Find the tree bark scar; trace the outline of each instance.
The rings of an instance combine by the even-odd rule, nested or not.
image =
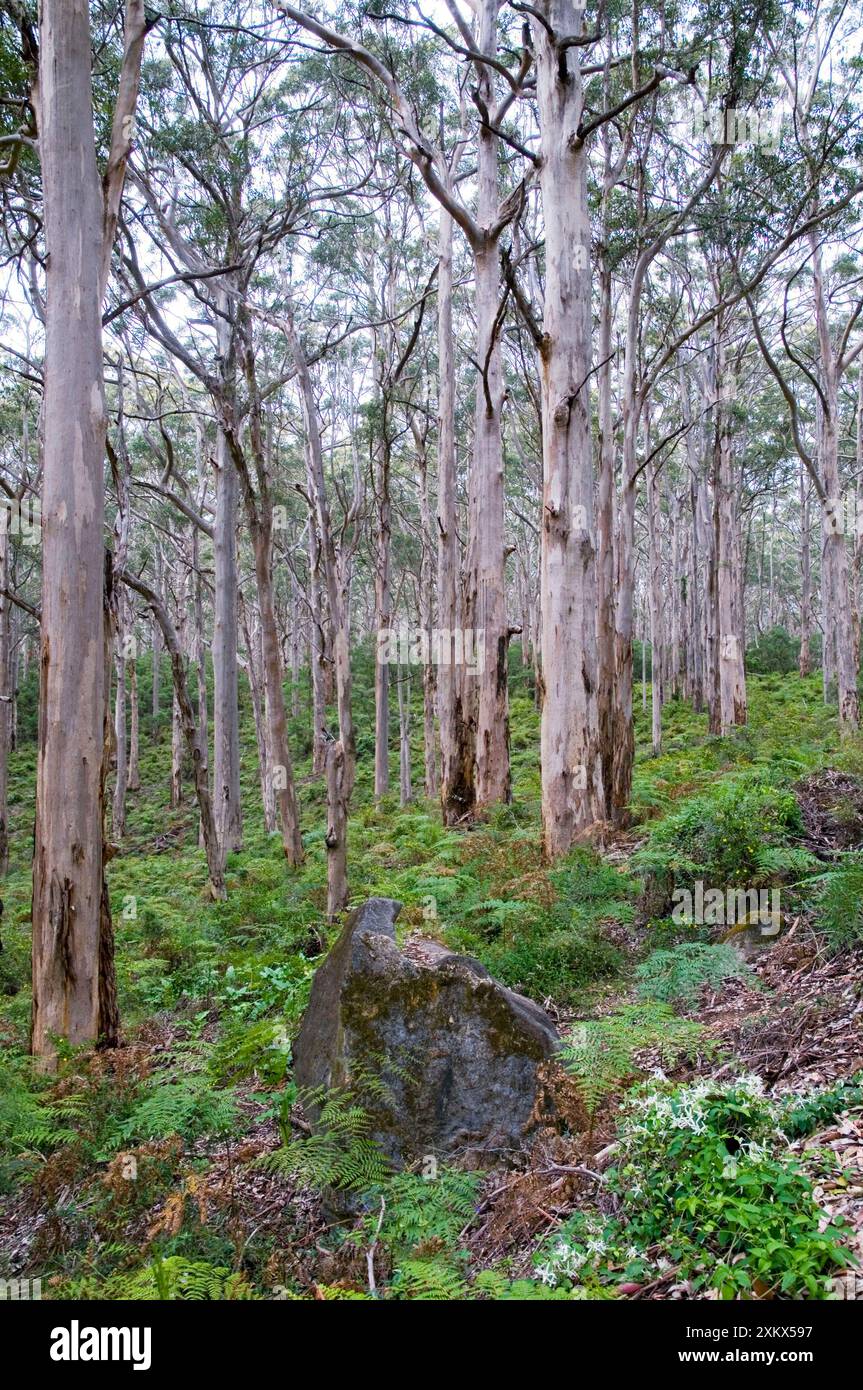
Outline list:
[[[507,634],[501,634],[498,639],[497,665],[496,676],[496,685],[498,697],[506,694],[508,683],[508,638]]]
[[[47,732],[47,701],[46,697],[50,659],[50,637],[45,633],[42,641],[40,683],[39,718],[38,736],[40,753],[44,752]]]
[[[65,983],[73,985],[76,981],[73,946],[74,932],[74,920],[73,885],[67,877],[60,883],[57,879],[53,879],[51,884],[49,913],[56,956],[59,962]]]

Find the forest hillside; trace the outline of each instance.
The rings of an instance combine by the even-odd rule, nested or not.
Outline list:
[[[0,1302],[25,1304],[52,1363],[99,1360],[202,1375],[225,1341],[249,1356],[269,1336],[264,1302],[591,1302],[616,1348],[685,1360],[699,1336],[723,1342],[722,1359],[825,1364],[845,1304],[863,1299],[863,732],[863,14],[845,0],[314,0],[0,0]],[[170,1356],[162,1336],[192,1304],[225,1304],[225,1329],[211,1320]],[[150,1305],[101,1327],[103,1301]]]

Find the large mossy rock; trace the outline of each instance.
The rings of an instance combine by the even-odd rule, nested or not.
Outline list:
[[[552,1021],[538,1005],[504,987],[475,959],[454,954],[438,942],[416,941],[402,951],[395,942],[395,923],[401,904],[374,897],[352,914],[334,948],[315,976],[310,1001],[294,1048],[295,1080],[304,1093],[347,1086],[372,1117],[373,1136],[396,1165],[432,1155],[438,1160],[499,1158],[516,1149],[539,1120],[547,1090],[547,1067],[560,1045]]]

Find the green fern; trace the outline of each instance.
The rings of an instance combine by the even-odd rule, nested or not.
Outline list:
[[[485,1270],[478,1275],[473,1284],[474,1293],[493,1301],[572,1301],[578,1297],[577,1292],[557,1286],[552,1288],[538,1280],[525,1279],[511,1280],[505,1275],[495,1270]]]
[[[401,1300],[420,1301],[455,1301],[470,1298],[469,1289],[460,1271],[442,1258],[406,1259],[396,1268],[391,1289],[393,1296]]]
[[[193,1261],[174,1255],[163,1258],[157,1255],[148,1265],[133,1271],[116,1273],[104,1279],[96,1279],[90,1276],[64,1284],[62,1297],[79,1300],[144,1301],[249,1301],[257,1297],[244,1275],[205,1261]]]
[[[598,1108],[602,1101],[639,1072],[635,1053],[650,1048],[657,1049],[663,1066],[673,1066],[682,1056],[694,1053],[703,1044],[704,1030],[698,1023],[678,1017],[668,1005],[654,1002],[623,1006],[608,1016],[581,1024],[578,1033],[564,1043],[560,1055],[564,1066],[575,1079],[588,1115],[591,1132]]]
[[[395,1255],[411,1253],[423,1244],[434,1243],[450,1248],[454,1246],[461,1232],[475,1214],[481,1174],[442,1166],[432,1178],[406,1171],[394,1174],[384,1186],[368,1193],[369,1212],[358,1235],[363,1244],[368,1244],[376,1232],[381,1243]],[[384,1202],[384,1217],[377,1232],[380,1200]]]
[[[317,1113],[315,1133],[291,1138],[289,1115],[283,1110],[279,1121],[283,1142],[281,1148],[263,1156],[258,1162],[268,1170],[289,1175],[320,1192],[329,1188],[358,1192],[365,1191],[383,1182],[389,1171],[389,1164],[377,1143],[370,1137],[371,1121],[365,1108],[357,1103],[353,1091],[321,1087],[301,1092],[304,1108]]]
[[[9,1058],[0,1060],[0,1190],[30,1168],[40,1154],[49,1152],[75,1141],[78,1133],[70,1121],[75,1118],[75,1098],[68,1098],[64,1101],[48,1102],[35,1088],[37,1082],[24,1058]]]
[[[290,1062],[291,1051],[284,1022],[279,1019],[268,1018],[250,1024],[241,1019],[238,1025],[227,1030],[213,1049],[209,1064],[210,1071],[216,1082],[237,1081],[255,1075],[271,1085],[278,1085],[284,1078]]]
[[[810,890],[816,910],[816,925],[823,932],[831,952],[836,953],[863,941],[863,854],[851,853],[844,856],[835,868],[810,880]]]
[[[733,946],[724,944],[709,945],[696,942],[686,942],[673,948],[653,951],[636,970],[639,995],[644,999],[652,999],[662,1003],[689,1007],[695,1003],[704,985],[717,986],[729,977],[741,977],[752,973]]]
[[[225,1135],[235,1127],[238,1115],[235,1092],[227,1090],[214,1090],[209,1077],[192,1075],[154,1083],[148,1093],[135,1105],[130,1116],[120,1127],[122,1139],[135,1141],[165,1138],[176,1134],[189,1142],[203,1136]]]

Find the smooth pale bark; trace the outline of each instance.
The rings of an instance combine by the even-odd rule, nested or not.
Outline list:
[[[33,869],[33,971],[32,1050],[43,1066],[53,1066],[57,1035],[76,1045],[93,1042],[100,1033],[100,948],[102,933],[102,769],[105,697],[105,669],[103,635],[105,403],[103,381],[101,308],[104,204],[95,148],[91,79],[91,40],[88,6],[66,0],[42,0],[39,118],[47,263],[42,509],[42,623],[35,845]]]
[[[861,649],[860,579],[863,566],[863,366],[858,373],[856,448],[856,477],[854,497],[854,523],[853,527],[851,584],[854,640],[854,668],[859,670]]]
[[[242,621],[247,660],[247,669],[252,698],[252,704],[259,764],[259,773],[265,824],[268,835],[277,832],[277,823],[274,785],[270,770],[269,763],[265,702],[262,684],[261,672],[262,658],[259,626],[255,629],[254,638],[250,632],[245,604],[241,604]]]
[[[642,709],[645,714],[647,710],[647,683],[646,660],[649,633],[647,620],[643,610],[641,616],[641,693]]]
[[[206,733],[197,727],[186,676],[186,663],[178,636],[165,606],[157,595],[141,579],[123,570],[117,577],[147,601],[160,628],[166,648],[170,657],[173,685],[180,713],[187,750],[192,764],[194,785],[200,815],[211,888],[214,897],[224,900],[226,896],[221,848],[219,843],[208,782],[205,757],[201,753],[206,740]]]
[[[590,227],[587,203],[587,155],[577,132],[582,112],[582,84],[576,49],[561,50],[540,22],[533,22],[540,125],[540,177],[545,233],[545,287],[541,366],[543,481],[541,558],[542,658],[541,766],[543,847],[551,861],[568,852],[576,838],[605,816],[601,750],[598,725],[594,488],[590,423],[591,308]],[[553,0],[547,8],[552,27],[560,36],[577,36],[581,17],[571,0]]]
[[[10,751],[15,751],[18,746],[18,701],[19,683],[26,682],[29,668],[30,644],[29,637],[21,637],[18,616],[13,618],[11,655],[9,680],[11,697],[11,710]]]
[[[131,658],[127,666],[130,720],[128,778],[128,791],[136,791],[140,789],[140,714],[137,669],[137,661]]]
[[[737,542],[736,494],[737,490],[731,438],[731,403],[733,399],[733,382],[725,358],[724,345],[720,337],[717,360],[718,396],[716,407],[715,522],[717,589],[719,715],[720,732],[725,736],[736,726],[747,722],[747,704],[743,646],[739,610],[739,548]]]
[[[238,589],[236,535],[238,512],[238,479],[224,432],[220,428],[217,449],[214,555],[215,581],[213,645],[214,707],[213,801],[216,829],[222,857],[242,847],[242,817],[240,797],[237,636],[238,628]]]
[[[154,621],[152,631],[151,656],[152,689],[151,712],[153,741],[157,743],[160,733],[160,691],[162,636],[158,624]],[[162,557],[161,550],[157,544],[155,555],[155,591],[160,597],[162,592]]]
[[[254,341],[249,317],[245,305],[238,320],[242,339],[242,365],[249,398],[249,439],[255,474],[254,487],[241,440],[235,428],[230,434],[230,447],[243,496],[245,516],[252,542],[259,612],[263,687],[268,747],[268,764],[281,826],[283,852],[290,866],[299,866],[304,856],[292,761],[287,730],[287,715],[284,694],[284,666],[277,618],[273,571],[274,549],[274,514],[271,483],[272,467],[272,441],[264,414],[257,376]]]
[[[112,828],[115,836],[122,837],[126,834],[126,796],[128,785],[127,706],[127,664],[123,649],[123,631],[118,633],[118,646],[115,663],[114,737],[116,764],[115,783],[112,813]]]
[[[291,581],[291,620],[290,643],[291,691],[291,717],[297,719],[300,715],[300,677],[301,643],[300,600],[296,581],[292,576]]]
[[[638,422],[630,389],[624,388],[624,407],[623,472],[618,508],[617,540],[615,552],[615,696],[612,721],[612,787],[609,802],[613,822],[619,826],[627,822],[634,755],[632,642],[633,630],[635,554],[635,510],[637,483],[636,445]]]
[[[696,712],[702,711],[704,699],[704,661],[702,623],[702,558],[699,546],[697,511],[698,499],[699,455],[697,436],[692,419],[689,378],[681,362],[678,371],[678,394],[681,419],[686,428],[684,442],[688,479],[688,509],[686,529],[686,552],[687,560],[685,568],[687,637],[685,675],[685,693]]]
[[[695,712],[702,713],[705,699],[704,682],[705,654],[703,636],[703,614],[704,606],[702,554],[699,549],[698,506],[699,491],[697,475],[692,473],[690,485],[690,535],[689,598],[690,658],[688,669],[688,694]]]
[[[411,720],[410,703],[410,668],[399,665],[397,675],[398,687],[399,738],[400,760],[400,803],[403,807],[413,800],[411,770],[410,739]]]
[[[8,871],[9,858],[8,811],[8,761],[12,746],[13,717],[12,642],[13,637],[12,602],[5,596],[10,586],[10,554],[9,531],[11,512],[7,504],[0,513],[0,876],[5,876]]]
[[[390,629],[392,621],[390,580],[391,524],[390,484],[390,450],[387,442],[380,445],[376,466],[375,489],[377,505],[375,583],[375,626],[378,634]],[[376,655],[374,682],[375,700],[374,796],[378,799],[389,791],[389,697],[390,675],[388,662],[379,654],[386,646],[376,642]]]
[[[184,734],[182,712],[175,684],[172,700],[171,776],[170,781],[170,803],[172,808],[179,808],[184,802],[183,783],[183,762]],[[177,636],[181,651],[185,653],[187,618],[186,607],[189,576],[181,555],[178,559],[177,574],[172,588],[176,596]]]
[[[679,498],[675,486],[668,484],[668,503],[671,537],[671,558],[670,563],[671,585],[671,628],[668,655],[669,659],[666,686],[671,699],[679,698],[681,691],[681,648],[684,625],[682,614],[685,608],[685,570],[682,565],[682,534]]]
[[[375,344],[374,366],[376,403],[380,421],[379,435],[375,441],[373,465],[373,481],[375,501],[374,572],[375,602],[375,626],[378,634],[388,631],[392,625],[391,571],[392,511],[390,491],[391,483],[391,442],[389,434],[389,402],[384,361],[385,343],[391,346],[394,338],[393,327],[386,325]],[[389,790],[389,698],[390,676],[389,665],[383,654],[388,649],[385,642],[377,641],[374,681],[375,707],[374,796],[379,799]],[[395,279],[392,255],[388,247],[387,277],[381,307],[383,314],[392,318],[395,308],[394,291]]]
[[[459,584],[459,549],[457,531],[455,417],[455,370],[452,313],[453,275],[453,219],[442,207],[440,214],[438,250],[438,437],[437,524],[438,536],[437,611],[441,637],[441,650],[437,676],[438,715],[441,753],[441,801],[444,824],[455,825],[471,812],[473,802],[472,739],[462,695],[463,673],[454,664],[452,638],[443,634],[453,634],[460,625]]]
[[[663,617],[663,605],[658,474],[655,463],[647,469],[646,501],[648,526],[648,603],[651,652],[651,728],[653,757],[659,757],[661,753],[662,737],[662,713],[664,698],[664,671],[665,637]]]
[[[825,675],[829,673],[835,684],[841,734],[847,735],[859,727],[860,720],[851,593],[851,574],[845,532],[839,463],[839,386],[843,364],[832,340],[820,248],[813,233],[811,240],[816,325],[819,348],[820,381],[822,394],[820,468],[822,489],[822,584]]]
[[[260,614],[261,652],[269,753],[269,767],[281,824],[283,850],[288,863],[295,867],[303,862],[304,857],[292,762],[288,740],[281,651],[276,620],[272,570],[272,513],[258,514],[252,537]]]
[[[597,365],[599,449],[599,464],[597,494],[597,713],[606,819],[613,819],[615,762],[614,755],[616,683],[616,573],[615,538],[617,493],[615,477],[616,461],[612,383],[614,361],[613,330],[613,280],[611,264],[612,215],[611,198],[627,166],[632,144],[631,126],[624,132],[617,160],[612,159],[612,127],[606,123],[601,130],[603,159],[599,269],[599,336]],[[604,74],[604,106],[612,106],[609,69]]]
[[[309,519],[308,535],[311,621],[309,637],[309,657],[312,698],[312,770],[315,775],[323,775],[326,765],[326,693],[325,670],[327,644],[324,625],[324,602],[321,582],[322,552],[316,517],[313,513]]]
[[[115,670],[116,676],[113,746],[116,762],[116,772],[112,814],[112,824],[115,835],[122,838],[126,829],[126,798],[128,783],[127,704],[128,607],[123,591],[112,584],[112,627],[116,636]],[[116,446],[107,441],[107,448],[117,499],[117,513],[114,526],[115,547],[112,564],[119,570],[125,567],[129,548],[131,527],[130,467],[125,428],[125,378],[123,360],[117,360],[118,404]],[[111,671],[111,654],[109,650],[107,678],[110,689]]]
[[[310,370],[290,316],[285,326],[298,380],[306,434],[309,493],[316,516],[331,627],[338,717],[338,738],[327,743],[327,825],[328,915],[332,921],[348,904],[347,849],[349,808],[356,774],[356,750],[352,706],[352,684],[350,660],[349,604],[345,575],[340,572],[328,501],[323,459],[323,451],[314,390]]]
[[[710,485],[705,471],[699,482],[697,505],[698,545],[704,569],[704,599],[702,607],[702,645],[704,653],[704,697],[708,715],[709,732],[718,734],[720,730],[718,598],[718,583],[716,557],[716,536],[713,521],[713,508]]]
[[[598,358],[599,473],[597,495],[597,715],[606,817],[611,818],[611,794],[613,782],[613,722],[615,663],[615,583],[614,562],[615,500],[615,450],[613,425],[612,375],[612,279],[607,250],[604,245],[600,271],[600,304]],[[604,203],[604,230],[607,238],[609,216],[606,197]]]
[[[102,821],[102,876],[99,923],[98,971],[99,1013],[99,1040],[103,1047],[114,1047],[119,1043],[120,1023],[114,961],[114,936],[109,893],[105,867],[118,850],[109,837],[106,811],[107,805],[106,791],[115,744],[110,701],[112,658],[117,629],[117,594],[115,588],[116,564],[109,550],[104,557],[103,592],[103,646],[104,696],[100,799],[103,810]]]
[[[434,541],[428,482],[428,461],[425,436],[417,429],[416,422],[411,422],[416,443],[420,482],[419,488],[420,518],[422,538],[419,583],[419,604],[420,626],[425,635],[428,646],[428,657],[423,668],[423,738],[424,760],[424,794],[429,800],[438,794],[438,763],[435,724],[436,682],[436,667],[432,655],[433,632],[433,600],[435,583],[434,568]]]
[[[204,621],[204,586],[201,571],[200,542],[199,527],[192,526],[192,558],[194,593],[194,646],[197,681],[198,708],[197,715],[197,725],[200,735],[199,742],[204,776],[209,786],[209,717],[206,678],[206,635]],[[203,842],[203,828],[199,839]]]
[[[462,620],[465,633],[473,634],[482,669],[476,678],[465,668],[460,679],[462,712],[460,735],[469,743],[475,726],[472,809],[469,788],[464,787],[468,813],[484,814],[495,805],[510,800],[508,673],[509,630],[505,591],[504,467],[501,416],[504,392],[499,323],[500,277],[499,235],[491,230],[500,220],[499,172],[498,167],[499,141],[490,124],[479,127],[477,143],[477,222],[480,235],[473,244],[477,379],[474,422],[474,439],[469,482],[468,540]],[[478,47],[481,53],[495,53],[498,41],[499,0],[480,0],[477,27]],[[489,65],[477,65],[477,105],[489,112],[495,109],[494,75]],[[458,757],[465,767],[468,746],[461,749]]]
[[[460,727],[466,736],[471,717],[475,717],[474,780],[474,807],[479,815],[510,798],[509,719],[509,628],[503,584],[504,521],[503,512],[503,445],[500,430],[500,408],[503,402],[503,374],[499,338],[500,256],[495,241],[475,255],[475,309],[477,313],[477,360],[481,363],[474,417],[474,449],[472,453],[468,515],[470,521],[463,606],[464,631],[474,633],[482,669],[475,677],[467,670],[461,671],[461,703],[472,714]],[[498,204],[498,169],[496,165],[496,140],[482,136],[479,158],[479,196],[489,218]],[[484,146],[495,146],[493,156]]]
[[[613,822],[619,826],[627,822],[634,760],[633,691],[633,663],[635,556],[635,511],[638,474],[637,446],[644,391],[639,389],[638,361],[641,294],[654,249],[642,252],[636,264],[630,287],[621,392],[622,398],[623,448],[621,489],[618,510],[617,541],[615,556],[615,697],[612,724],[612,790],[608,799]]]

